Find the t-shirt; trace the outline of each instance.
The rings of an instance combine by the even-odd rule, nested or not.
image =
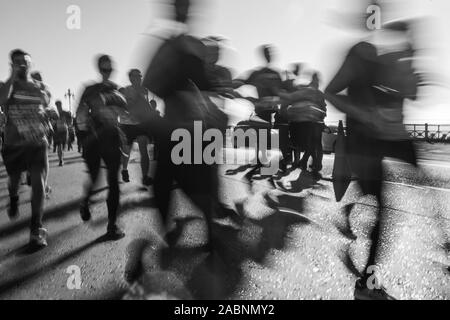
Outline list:
[[[245,83],[251,85],[255,86],[259,97],[260,101],[264,101],[264,98],[276,97],[279,90],[283,87],[283,83],[280,74],[276,71],[268,67],[264,67],[251,73],[247,80],[244,80]],[[269,109],[257,107],[256,110],[256,114],[264,120],[270,122],[271,122],[271,115],[273,112],[273,104],[278,102],[275,98],[273,103],[269,103]]]
[[[230,71],[225,67],[219,65],[215,65],[206,69],[208,79],[212,87],[212,90],[215,91],[221,92],[221,90],[226,89],[231,89],[232,87],[232,76]]]
[[[120,114],[119,119],[120,124],[131,125],[137,125],[140,123],[132,113],[132,109],[141,107],[142,108],[150,108],[154,111],[149,102],[149,92],[146,88],[142,87],[141,90],[137,90],[132,86],[128,86],[120,90],[126,99],[127,103],[127,111],[129,112],[124,112]]]
[[[83,93],[80,100],[80,104],[77,110],[77,124],[80,130],[88,130],[88,123],[91,123],[95,128],[104,127],[118,127],[118,122],[119,114],[125,110],[126,104],[125,98],[118,90],[118,86],[114,82],[98,83],[87,87]]]
[[[348,132],[365,132],[378,138],[388,140],[401,140],[408,139],[408,135],[403,126],[403,103],[406,96],[413,94],[417,81],[411,69],[402,70],[398,74],[396,62],[409,57],[412,53],[406,50],[379,55],[377,47],[367,42],[360,42],[351,48],[340,70],[328,87],[329,92],[337,93],[347,89],[349,99],[352,105],[357,107],[357,110],[349,109],[347,122]],[[394,89],[386,88],[386,85]],[[402,87],[406,89],[397,89]]]
[[[58,119],[56,121],[56,126],[55,130],[59,132],[63,132],[68,130],[68,128],[72,126],[72,117],[71,113],[66,111],[62,111],[59,115]]]
[[[256,87],[259,98],[269,97],[277,95],[277,91],[282,88],[283,84],[280,74],[276,71],[268,67],[264,67],[251,73],[247,80],[243,81],[247,84],[252,85]]]
[[[183,122],[195,120],[202,120],[202,114],[198,107],[199,105],[199,91],[210,91],[212,87],[207,75],[205,68],[204,59],[205,47],[203,43],[196,38],[186,35],[181,35],[168,40],[161,46],[152,60],[143,81],[144,86],[164,100],[165,108],[165,118],[169,119],[172,123],[177,122]]]
[[[41,90],[34,82],[14,82],[12,93],[5,105],[5,109],[7,118],[7,122],[5,128],[5,145],[28,145],[45,144],[47,141],[48,126],[44,106],[46,102]]]

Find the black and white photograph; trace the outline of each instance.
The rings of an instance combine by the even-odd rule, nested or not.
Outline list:
[[[300,309],[304,300],[443,300],[450,300],[450,1],[441,0],[0,0],[0,300],[74,300],[171,301],[167,319],[272,317],[287,312],[274,301],[290,301],[291,307]]]

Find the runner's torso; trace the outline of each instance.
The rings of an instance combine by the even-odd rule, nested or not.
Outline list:
[[[46,116],[44,108],[45,100],[39,87],[32,82],[16,82],[13,86],[13,90],[11,95],[5,106],[7,121],[5,128],[5,145],[21,145],[46,144],[46,128],[45,126]]]

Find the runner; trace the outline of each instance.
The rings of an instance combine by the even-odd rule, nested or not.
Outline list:
[[[58,114],[58,119],[56,122],[56,126],[54,129],[55,132],[54,137],[54,143],[57,149],[59,162],[59,166],[62,167],[64,164],[64,150],[68,142],[69,136],[69,129],[72,125],[72,117],[70,112],[64,111],[62,107],[62,102],[59,100],[55,102],[57,108]]]
[[[150,141],[150,137],[147,137],[145,132],[140,125],[138,120],[137,120],[129,113],[122,113],[120,116],[120,126],[127,138],[127,142],[123,149],[124,154],[122,158],[122,180],[125,182],[130,182],[129,177],[128,166],[130,155],[134,141],[137,141],[139,146],[142,176],[142,184],[145,186],[149,186],[153,184],[153,179],[148,176],[149,172],[150,162],[148,151],[148,146]],[[148,89],[142,86],[142,73],[137,69],[133,69],[129,73],[130,86],[121,89],[120,91],[125,97],[127,101],[127,107],[129,110],[136,107],[137,104],[142,104],[142,108],[149,108],[152,112],[156,112],[156,108],[150,104],[149,93]]]
[[[171,140],[172,132],[178,128],[188,129],[192,133],[194,121],[202,121],[206,127],[217,127],[224,125],[208,121],[211,112],[218,114],[218,110],[209,109],[207,105],[202,105],[207,108],[201,111],[202,101],[202,91],[211,89],[205,69],[205,48],[200,40],[187,34],[187,23],[190,4],[190,0],[174,0],[175,15],[174,28],[172,35],[165,40],[152,59],[143,82],[144,86],[164,100],[165,108],[164,118],[156,117],[144,107],[134,111],[139,119],[143,119],[146,128],[156,137],[158,144],[158,158],[154,186],[154,195],[165,225],[167,225],[169,214],[169,208],[172,198],[172,189],[174,180],[177,181],[182,190],[204,214],[208,228],[208,242],[206,247],[209,251],[214,249],[211,227],[213,215],[211,211],[215,200],[211,195],[212,171],[210,167],[204,163],[196,165],[187,163],[175,165],[171,156],[172,147],[176,145]],[[177,220],[175,229],[166,232],[165,239],[170,246],[174,245],[181,231],[180,221]]]
[[[273,47],[269,45],[264,45],[260,48],[265,60],[265,66],[257,70],[253,71],[247,79],[237,79],[233,81],[233,88],[236,89],[244,85],[251,85],[255,87],[258,94],[258,98],[245,98],[255,104],[255,115],[267,123],[263,127],[272,126],[272,115],[277,112],[280,100],[277,94],[283,86],[283,83],[279,72],[272,67],[273,58]],[[251,181],[254,174],[258,172],[262,166],[259,157],[260,146],[259,145],[259,133],[258,136],[257,149],[256,151],[257,165],[244,176]],[[268,149],[270,149],[271,133],[271,129],[266,129],[261,127],[257,130],[267,130],[268,145]]]
[[[4,131],[6,123],[6,115],[5,115],[3,106],[0,105],[0,150],[3,146],[4,138]],[[3,86],[4,84],[5,83],[0,81],[0,91]]]
[[[206,46],[206,55],[205,60],[206,74],[211,85],[211,89],[204,95],[206,101],[219,109],[223,109],[226,99],[242,98],[240,97],[242,96],[233,89],[232,76],[230,71],[225,67],[218,64],[221,52],[221,44],[222,38],[212,36],[201,40]],[[210,176],[213,180],[211,184],[211,192],[216,210],[214,210],[218,218],[231,218],[233,222],[231,226],[238,230],[239,226],[235,223],[241,223],[242,219],[237,212],[222,202],[219,196],[219,182],[218,165],[213,163],[210,167],[211,172]]]
[[[49,88],[43,81],[41,73],[37,71],[31,73],[31,77],[34,83],[39,87],[41,91],[44,96],[44,106],[47,119],[46,124],[48,127],[48,131],[47,137],[49,148],[53,141],[54,131],[54,127],[56,118],[55,115],[57,115],[56,111],[51,105],[51,100],[52,96]],[[50,198],[50,194],[52,190],[48,183],[49,166],[49,162],[47,161],[46,173],[47,173],[45,180],[45,189],[46,199]],[[28,172],[26,179],[28,185],[31,185],[31,180]]]
[[[384,204],[382,196],[382,185],[383,173],[382,160],[386,157],[394,157],[416,166],[417,162],[415,149],[403,124],[403,106],[405,99],[416,99],[418,79],[412,67],[412,59],[414,55],[412,48],[412,42],[408,35],[410,28],[408,22],[399,22],[384,26],[382,31],[374,32],[369,40],[361,42],[351,48],[341,68],[326,89],[327,99],[337,108],[347,114],[347,147],[351,168],[358,178],[358,183],[364,195],[374,195],[379,204],[376,223],[370,235],[371,245],[369,257],[364,272],[363,278],[355,282],[355,299],[395,299],[388,294],[383,286],[369,286],[371,273],[369,268],[376,266],[377,249],[386,244],[381,243],[381,225],[384,215]],[[383,36],[391,36],[398,37],[394,43],[391,38],[384,46]],[[345,209],[349,215],[353,205],[349,204]],[[338,94],[347,89],[347,96]]]
[[[78,152],[82,154],[84,158],[84,142],[88,134],[87,118],[87,114],[77,114],[75,118],[74,119],[74,125],[75,133],[77,140],[77,144]]]
[[[68,146],[67,150],[70,151],[74,150],[73,149],[73,144],[75,141],[75,134],[76,136],[75,130],[75,126],[74,122],[75,120],[71,113],[69,113],[70,115],[70,123],[68,129]]]
[[[89,221],[91,218],[91,213],[89,207],[90,198],[99,175],[101,160],[103,160],[107,168],[107,179],[109,187],[109,191],[107,200],[108,216],[108,223],[106,237],[111,240],[119,240],[125,236],[124,232],[116,225],[120,194],[118,177],[121,163],[121,134],[118,122],[119,109],[124,109],[126,106],[126,99],[119,93],[117,85],[109,80],[114,69],[111,58],[106,55],[102,55],[98,60],[98,69],[102,77],[102,82],[87,87],[84,91],[80,100],[80,104],[77,110],[77,125],[86,121],[88,125],[88,134],[83,143],[83,149],[84,157],[89,171],[90,179],[86,184],[84,198],[80,207],[80,213],[83,221]]]
[[[290,126],[291,138],[296,148],[296,152],[304,151],[303,157],[299,163],[299,167],[306,172],[309,157],[313,157],[313,163],[311,167],[316,178],[320,178],[320,172],[322,169],[322,160],[323,156],[322,143],[322,134],[324,123],[324,119],[326,116],[326,105],[323,94],[319,89],[319,76],[315,71],[312,76],[309,86],[296,86],[291,93],[279,92],[280,97],[290,105],[286,110],[287,117],[290,122]]]
[[[8,214],[11,219],[16,219],[19,214],[19,197],[18,192],[21,175],[23,171],[30,171],[32,193],[31,206],[30,249],[38,249],[47,246],[47,230],[43,228],[42,219],[44,210],[45,182],[47,174],[47,140],[48,128],[44,108],[46,98],[40,89],[29,77],[31,59],[30,55],[18,49],[11,52],[10,56],[12,69],[10,78],[0,90],[0,104],[5,106],[7,121],[5,129],[5,142],[2,152],[4,162],[9,178],[9,188],[10,202],[8,210]]]

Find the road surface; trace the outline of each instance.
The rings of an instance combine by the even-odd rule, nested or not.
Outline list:
[[[180,190],[176,190],[171,210],[173,217],[185,218],[181,235],[175,249],[167,250],[162,239],[161,219],[155,207],[152,190],[140,187],[139,153],[133,152],[130,167],[131,183],[121,185],[121,213],[119,221],[127,236],[118,242],[104,242],[101,238],[106,229],[107,217],[105,201],[107,190],[103,176],[92,206],[93,220],[82,224],[78,211],[83,184],[87,176],[85,166],[78,152],[68,152],[64,168],[58,167],[57,155],[51,154],[50,184],[54,190],[46,204],[45,225],[49,232],[49,247],[32,255],[25,250],[29,235],[30,191],[26,185],[21,187],[20,219],[10,223],[6,214],[8,199],[6,172],[1,165],[0,172],[0,299],[114,299],[135,296],[126,279],[140,283],[147,294],[164,290],[177,292],[180,297],[207,299],[353,299],[354,284],[367,259],[369,245],[368,234],[374,222],[376,209],[373,199],[357,197],[357,187],[353,183],[341,203],[335,203],[331,181],[314,181],[309,175],[296,170],[275,181],[276,188],[266,179],[256,179],[252,186],[243,177],[246,171],[237,170],[234,175],[226,175],[227,170],[240,168],[238,164],[221,166],[220,194],[225,203],[245,214],[242,230],[237,232],[218,224],[213,229],[218,248],[217,253],[210,255],[201,248],[207,236],[202,215],[186,198]],[[378,270],[384,286],[398,299],[450,299],[449,248],[450,224],[450,162],[447,157],[430,157],[421,161],[420,173],[402,163],[390,159],[385,162],[386,171],[385,184],[386,211],[383,227],[383,241],[378,258]],[[356,237],[356,241],[343,233],[347,224],[342,207],[353,201],[357,202],[349,218],[351,228]],[[80,267],[81,288],[75,289],[67,269],[72,266]],[[324,177],[331,175],[333,156],[328,154],[324,160]]]

